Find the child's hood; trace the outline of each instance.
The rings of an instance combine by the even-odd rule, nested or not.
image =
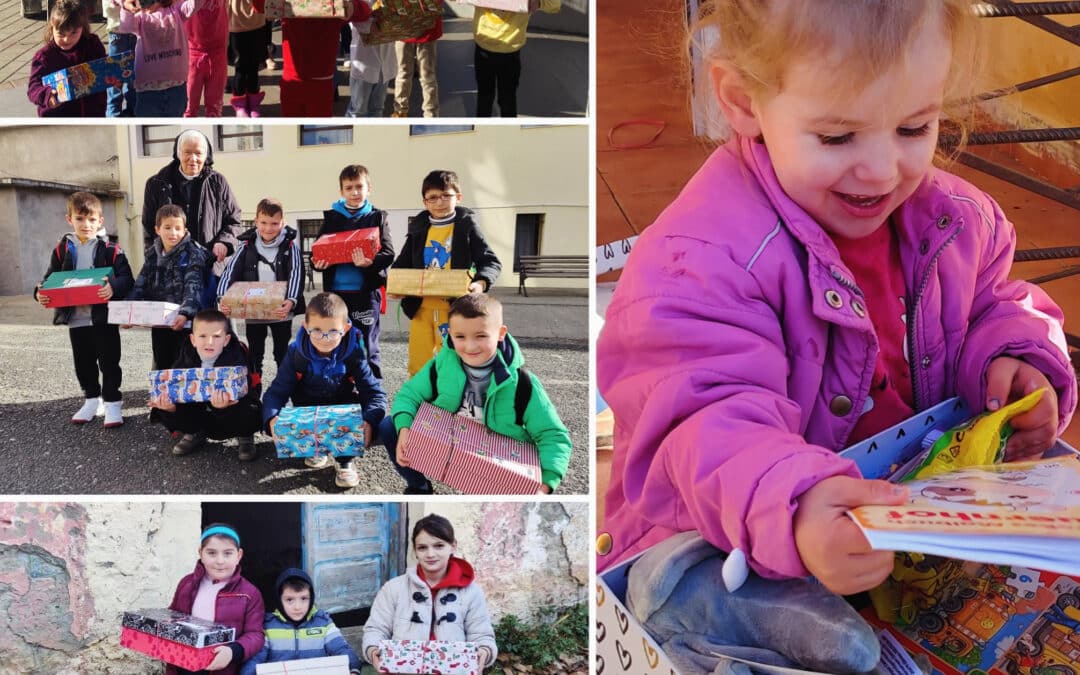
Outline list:
[[[451,556],[448,562],[447,571],[442,580],[435,584],[430,586],[434,590],[438,590],[444,588],[464,588],[470,585],[474,581],[475,575],[474,570],[469,562],[456,556]],[[418,575],[421,569],[418,563],[417,570]]]
[[[308,362],[308,368],[312,376],[330,378],[346,376],[346,361],[356,349],[360,348],[361,337],[358,330],[350,326],[346,330],[341,342],[330,355],[324,355],[318,352],[314,346],[306,329],[302,326],[298,331],[293,343],[299,352]]]
[[[335,211],[350,220],[359,218],[368,214],[373,210],[373,206],[369,200],[365,200],[356,211],[351,211],[346,205],[346,199],[340,198],[331,205],[331,210]]]
[[[298,626],[303,623],[310,620],[316,611],[315,589],[311,578],[305,571],[299,568],[287,568],[280,573],[275,583],[275,612],[280,619]],[[289,619],[281,601],[284,585],[290,579],[297,579],[306,583],[310,590],[310,599],[309,610],[302,620],[296,621]]]
[[[166,253],[159,235],[155,239],[153,245],[159,259],[170,257],[181,253],[187,250],[192,242],[191,235],[188,231],[183,238],[171,249]]]
[[[69,232],[64,235],[63,240],[75,246],[77,250],[80,246],[95,246],[99,243],[108,243],[108,236],[105,228],[101,227],[93,238],[89,239],[84,243],[80,241],[77,235],[73,232]]]

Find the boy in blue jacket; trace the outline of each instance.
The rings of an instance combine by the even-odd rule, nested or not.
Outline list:
[[[312,580],[302,569],[288,568],[281,573],[276,581],[277,601],[276,611],[265,615],[264,625],[265,639],[262,649],[242,666],[240,675],[255,675],[257,664],[343,655],[348,657],[350,674],[360,674],[361,662],[332,620],[328,613],[316,608]]]
[[[290,398],[294,406],[315,406],[361,404],[366,447],[370,446],[376,430],[386,413],[387,398],[380,381],[371,373],[361,332],[349,324],[347,305],[338,295],[323,292],[315,296],[308,302],[303,325],[290,345],[273,381],[263,399],[263,419],[266,430],[273,435],[276,419],[281,409]],[[336,486],[344,488],[356,487],[360,482],[352,457],[335,457],[337,464]],[[314,468],[330,466],[332,462],[328,455],[305,459],[305,465]]]

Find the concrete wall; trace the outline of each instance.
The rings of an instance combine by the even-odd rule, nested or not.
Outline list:
[[[0,128],[0,157],[4,157],[3,170],[5,176],[11,176],[83,185],[105,189],[116,189],[118,182],[118,150],[115,127],[90,125],[55,125],[10,126]]]
[[[463,196],[462,204],[478,212],[481,226],[504,266],[498,284],[517,286],[517,275],[511,273],[516,215],[545,213],[540,253],[589,255],[588,127],[582,125],[530,128],[514,126],[484,126],[469,132],[410,137],[408,125],[354,126],[352,144],[300,146],[297,125],[264,125],[262,150],[243,152],[214,151],[215,168],[225,175],[237,196],[246,219],[253,218],[255,206],[262,197],[272,196],[282,201],[289,225],[300,219],[321,219],[323,210],[339,197],[338,174],[344,165],[360,162],[370,170],[373,188],[371,200],[376,207],[390,211],[394,242],[403,242],[407,219],[423,209],[420,193],[421,180],[431,169],[444,168],[458,172]],[[168,157],[140,157],[139,126],[117,127],[118,142],[130,160],[122,165],[121,187],[133,195],[128,211],[127,237],[139,236],[144,181],[168,163]],[[587,289],[588,279],[536,279],[528,286]],[[127,249],[134,260],[142,252],[129,243]],[[212,137],[212,126],[196,126]]]
[[[118,646],[121,613],[128,609],[168,606],[177,581],[192,570],[197,557],[201,512],[200,503],[0,503],[0,673],[161,673],[160,664]],[[455,526],[461,554],[473,564],[495,621],[507,612],[528,619],[545,606],[565,607],[586,601],[588,578],[589,529],[587,504],[492,503],[410,504],[408,516],[410,532],[414,521],[432,511],[448,517]]]
[[[513,502],[449,503],[411,504],[409,511],[409,535],[414,522],[429,513],[436,513],[449,519],[455,528],[459,554],[469,561],[476,571],[476,582],[483,588],[494,622],[505,614],[513,614],[523,619],[532,619],[545,607],[566,607],[586,601],[589,575],[589,540],[588,505],[584,503],[517,503]],[[417,564],[410,547],[409,565]]]

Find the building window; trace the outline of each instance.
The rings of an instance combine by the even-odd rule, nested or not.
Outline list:
[[[299,231],[301,248],[303,252],[310,252],[311,248],[311,244],[316,238],[319,230],[323,223],[323,219],[297,219],[297,226]]]
[[[259,125],[221,125],[214,128],[215,142],[217,151],[230,152],[237,152],[263,150],[263,127]]]
[[[181,133],[181,125],[147,125],[139,127],[140,139],[140,149],[142,157],[154,157],[161,156],[170,158],[173,154],[174,139]]]
[[[474,130],[474,125],[410,125],[410,136],[434,135],[438,134],[455,133],[470,132]]]
[[[351,144],[353,140],[353,127],[349,125],[300,125],[300,146],[308,146],[328,144]]]
[[[516,218],[513,267],[512,271],[516,273],[520,272],[520,258],[524,255],[534,256],[540,254],[539,245],[542,225],[544,218],[544,214],[518,214]]]

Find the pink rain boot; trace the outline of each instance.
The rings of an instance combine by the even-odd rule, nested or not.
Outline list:
[[[235,118],[245,118],[249,117],[248,105],[247,100],[247,95],[235,95],[230,97],[230,105],[235,109]]]
[[[265,98],[265,94],[264,90],[259,92],[247,95],[248,113],[249,117],[254,118],[261,118],[259,107],[261,103]]]

